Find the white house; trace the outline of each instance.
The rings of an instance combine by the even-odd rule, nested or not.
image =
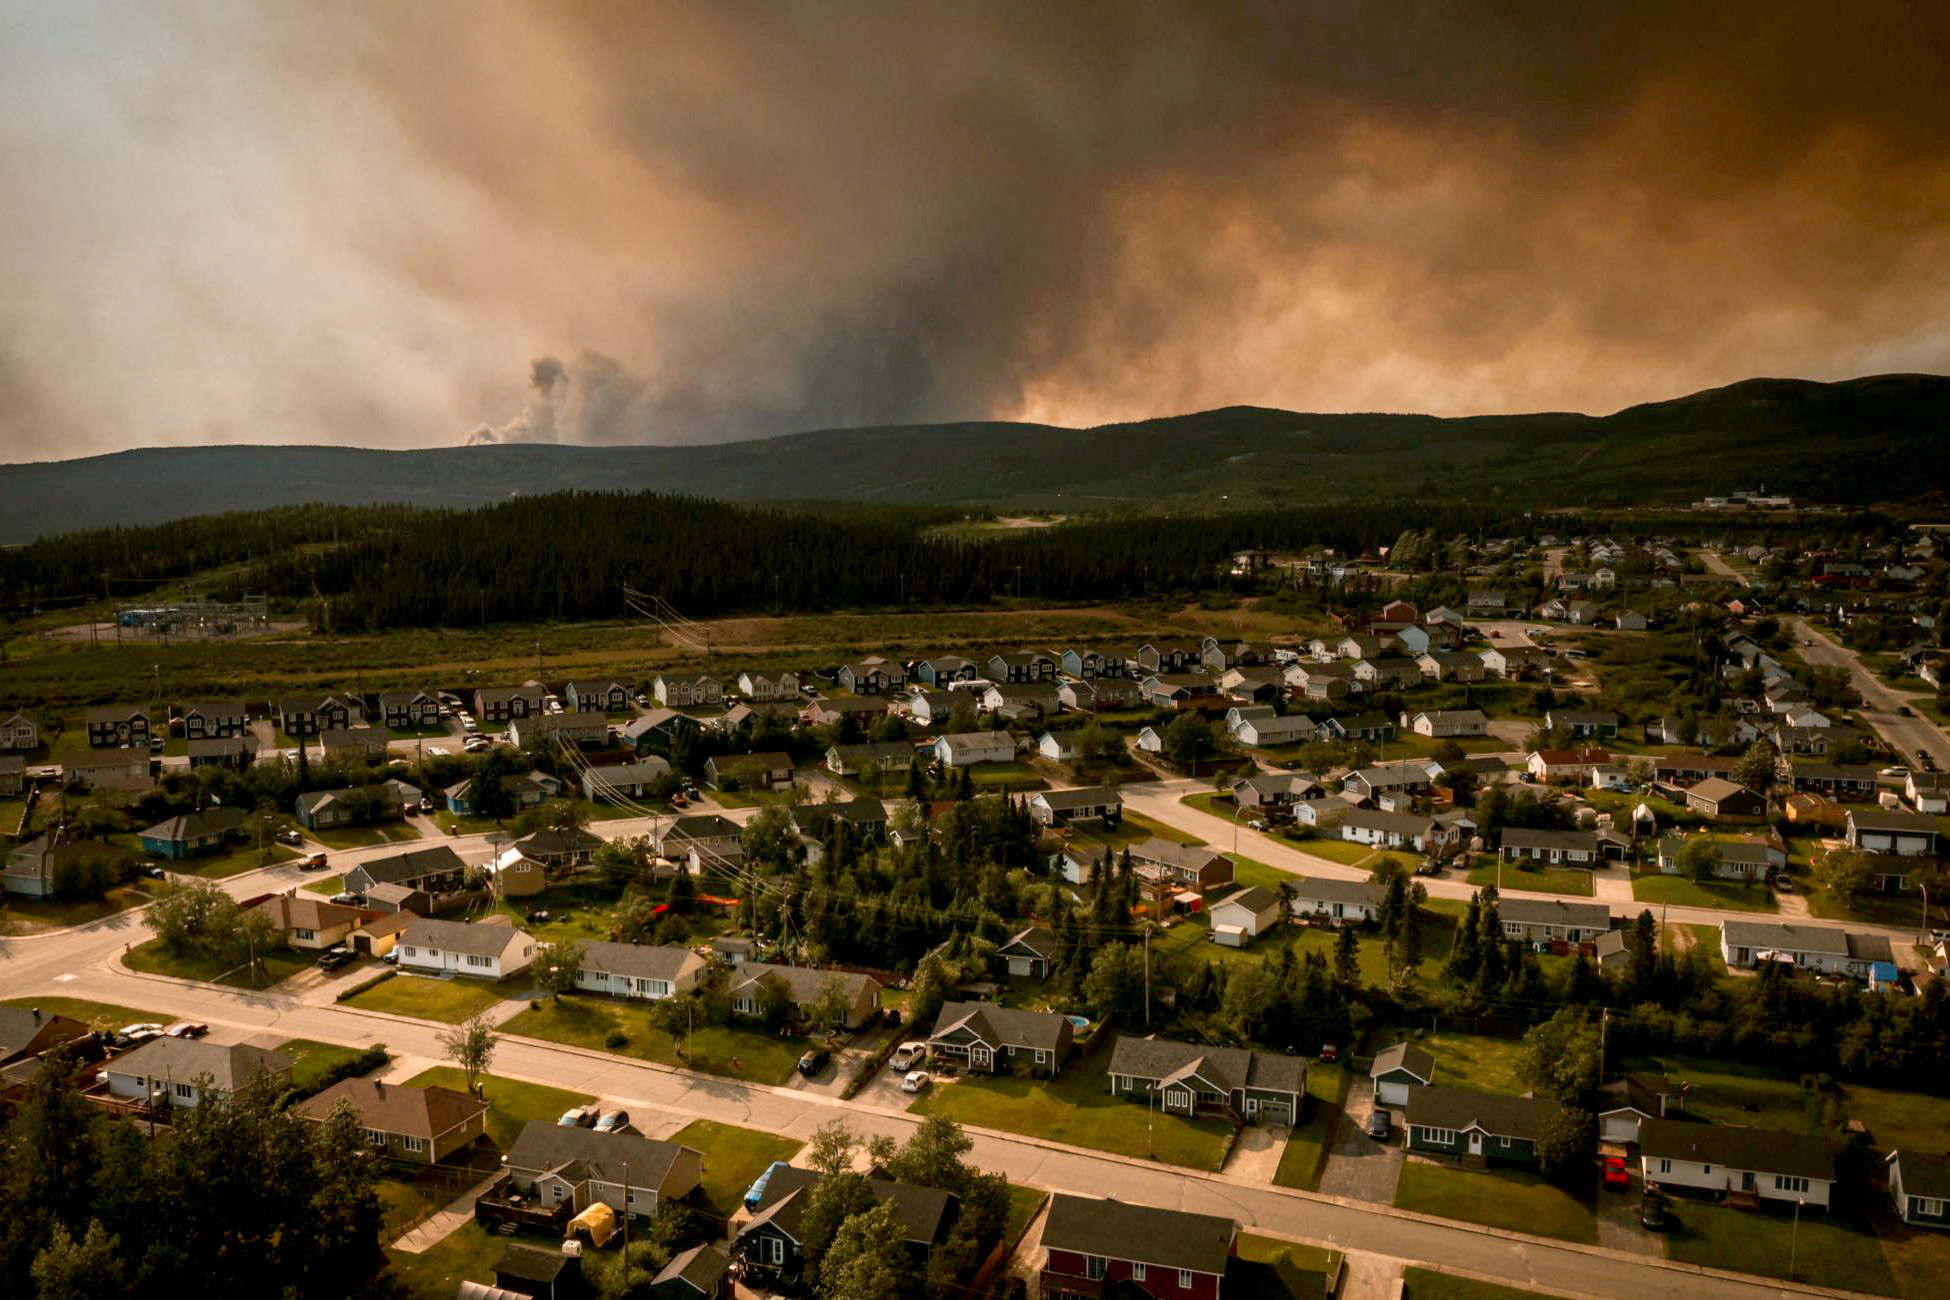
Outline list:
[[[1528,860],[1542,864],[1594,865],[1599,857],[1597,835],[1586,831],[1558,831],[1509,828],[1502,833],[1502,857],[1511,860]]]
[[[1016,751],[1013,737],[1006,731],[977,731],[944,735],[936,739],[934,747],[935,756],[944,766],[952,768],[965,767],[983,763],[1008,763],[1014,760]]]
[[[688,947],[677,945],[644,945],[590,940],[582,945],[583,955],[574,986],[580,990],[622,997],[654,1000],[694,991],[708,961]]]
[[[1835,1149],[1824,1139],[1759,1128],[1693,1123],[1648,1117],[1639,1124],[1642,1173],[1646,1186],[1676,1186],[1727,1195],[1730,1200],[1751,1198],[1827,1209],[1835,1179]]]
[[[738,692],[748,703],[764,703],[786,701],[798,702],[801,693],[799,678],[789,671],[774,675],[747,671],[740,674],[735,683]]]
[[[1788,923],[1722,921],[1721,956],[1730,967],[1755,968],[1765,961],[1782,962],[1801,970],[1866,978],[1875,964],[1893,962],[1893,949],[1885,936],[1849,933],[1829,926]]]
[[[1137,749],[1143,752],[1156,754],[1163,752],[1164,746],[1161,732],[1150,726],[1145,726],[1138,732],[1135,743]]]
[[[1280,916],[1280,901],[1278,895],[1261,887],[1253,886],[1237,892],[1209,908],[1212,940],[1224,946],[1243,947],[1253,938],[1278,926]]]
[[[1448,838],[1446,828],[1429,816],[1409,813],[1398,813],[1361,809],[1350,809],[1341,819],[1340,827],[1342,839],[1385,848],[1405,848],[1421,852]]]
[[[1296,915],[1320,916],[1339,922],[1364,922],[1372,919],[1385,899],[1386,886],[1369,881],[1356,881],[1322,878],[1295,878],[1290,881],[1293,891],[1293,908]]]
[[[194,1107],[203,1100],[206,1082],[211,1095],[229,1095],[263,1075],[276,1089],[289,1085],[293,1061],[287,1054],[244,1045],[220,1045],[206,1041],[161,1037],[141,1045],[104,1065],[102,1072],[111,1096],[129,1101],[165,1101],[178,1108]]]
[[[1923,814],[1943,814],[1950,811],[1950,773],[1940,772],[1919,772],[1912,769],[1905,781],[1905,794],[1916,811]]]
[[[461,975],[496,980],[526,971],[534,957],[535,939],[514,926],[426,919],[415,919],[401,935],[396,948],[399,969]]]
[[[1415,714],[1408,725],[1415,733],[1426,737],[1440,738],[1487,735],[1488,718],[1482,711],[1474,709],[1427,711]]]

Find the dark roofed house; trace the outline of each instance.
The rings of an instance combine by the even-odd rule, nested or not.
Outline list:
[[[417,1087],[365,1078],[348,1078],[293,1106],[293,1114],[323,1123],[341,1101],[353,1106],[368,1144],[395,1160],[428,1165],[436,1164],[486,1134],[487,1102],[439,1086]]]
[[[1250,1122],[1289,1126],[1297,1120],[1306,1086],[1307,1062],[1302,1058],[1279,1053],[1120,1035],[1115,1042],[1107,1072],[1111,1093],[1147,1103],[1155,1096],[1157,1106],[1168,1112],[1187,1116],[1223,1109]]]
[[[1044,1300],[1098,1300],[1120,1294],[1163,1300],[1218,1300],[1236,1252],[1238,1224],[1231,1219],[1056,1192],[1052,1197],[1039,1242],[1046,1254],[1039,1282]]]
[[[1233,882],[1234,866],[1230,858],[1207,847],[1181,845],[1155,836],[1130,846],[1129,850],[1134,866],[1152,868],[1168,882],[1203,893]]]
[[[172,817],[142,831],[139,839],[144,852],[169,859],[183,859],[199,854],[219,851],[231,838],[242,838],[246,815],[240,808],[215,807]]]
[[[1052,931],[1040,926],[1032,926],[1019,932],[997,947],[993,957],[1002,963],[1007,975],[1042,979],[1047,976],[1059,951],[1059,943]]]
[[[1020,1010],[987,1003],[945,1002],[928,1040],[931,1053],[951,1058],[973,1072],[996,1074],[1011,1070],[1054,1078],[1071,1049],[1074,1027],[1068,1018],[1060,1013]]]
[[[67,1015],[26,1007],[0,1007],[0,1065],[33,1058],[88,1034],[90,1026]]]
[[[1529,1165],[1537,1164],[1537,1143],[1559,1107],[1553,1102],[1527,1098],[1506,1097],[1435,1086],[1410,1086],[1407,1090],[1404,1121],[1408,1151],[1436,1155],[1480,1157],[1486,1160]]]
[[[733,1010],[742,1015],[757,1015],[762,1013],[763,983],[774,980],[784,985],[794,1005],[803,1011],[817,1003],[830,985],[838,985],[847,1007],[841,1017],[841,1028],[857,1029],[879,1011],[881,984],[870,976],[859,973],[747,961],[737,966],[729,985]]]
[[[729,1255],[714,1244],[699,1244],[674,1255],[650,1283],[650,1300],[730,1300],[733,1294]]]
[[[348,893],[369,894],[372,887],[383,883],[405,885],[431,895],[459,890],[465,882],[466,864],[449,845],[438,846],[394,854],[362,863],[347,873],[342,886]]]
[[[1506,895],[1499,899],[1498,912],[1506,937],[1529,941],[1546,941],[1560,939],[1573,943],[1593,942],[1610,929],[1610,912],[1603,903],[1575,903],[1549,899],[1523,899]]]
[[[528,1297],[532,1300],[567,1300],[582,1293],[581,1273],[579,1259],[556,1250],[517,1243],[511,1243],[503,1247],[493,1266],[498,1290]]]
[[[1701,1192],[1724,1194],[1731,1205],[1744,1203],[1751,1209],[1762,1199],[1828,1208],[1836,1175],[1836,1148],[1826,1139],[1758,1128],[1683,1122],[1651,1117],[1640,1122],[1640,1154],[1646,1186],[1678,1186]]]
[[[1908,1224],[1950,1229],[1950,1156],[1898,1150],[1886,1157],[1889,1192],[1897,1214]]]
[[[697,1189],[703,1172],[703,1156],[698,1150],[675,1143],[648,1139],[633,1133],[601,1132],[539,1120],[526,1123],[502,1162],[507,1176],[479,1200],[476,1216],[486,1225],[502,1220],[518,1195],[532,1209],[555,1213],[563,1222],[600,1201],[618,1214],[651,1217],[665,1201],[680,1201]]]
[[[1032,817],[1038,824],[1050,826],[1082,821],[1100,821],[1114,826],[1121,817],[1123,806],[1121,794],[1114,787],[1093,786],[1083,788],[1039,791],[1029,798],[1029,810]]]
[[[790,1288],[804,1266],[802,1247],[806,1235],[805,1214],[819,1176],[815,1171],[786,1166],[772,1169],[766,1178],[763,1195],[750,1220],[737,1234],[733,1250],[745,1263],[744,1283],[748,1286],[780,1284]],[[950,1192],[875,1178],[868,1182],[874,1200],[891,1204],[911,1265],[923,1269],[935,1248],[947,1239],[960,1208],[958,1199]]]

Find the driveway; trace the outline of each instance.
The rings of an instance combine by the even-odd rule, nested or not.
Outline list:
[[[1331,1133],[1319,1187],[1322,1194],[1381,1204],[1392,1204],[1405,1153],[1399,1142],[1399,1121],[1388,1145],[1368,1138],[1364,1129],[1375,1107],[1372,1083],[1366,1077],[1353,1080],[1341,1115]]]
[[[1228,1177],[1253,1182],[1272,1183],[1291,1132],[1289,1127],[1253,1124],[1243,1128],[1224,1166],[1224,1172]]]
[[[1640,1177],[1633,1171],[1629,1188],[1623,1191],[1604,1189],[1600,1177],[1595,1194],[1595,1208],[1599,1245],[1605,1248],[1662,1258],[1665,1252],[1661,1235],[1646,1230],[1638,1221],[1643,1189]]]

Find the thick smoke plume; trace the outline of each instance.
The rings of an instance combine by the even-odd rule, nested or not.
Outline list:
[[[1086,424],[1238,402],[1315,409],[1604,410],[1762,373],[1834,378],[1879,370],[1950,370],[1950,6],[1887,3],[1573,6],[1516,3],[955,4],[386,2],[76,4],[18,14],[0,57],[0,442],[10,460],[169,441],[338,441],[390,446],[478,440],[697,441],[851,424],[1010,416]],[[522,388],[522,358],[563,357]]]

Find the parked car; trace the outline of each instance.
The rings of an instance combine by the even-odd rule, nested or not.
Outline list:
[[[903,1077],[901,1087],[903,1092],[910,1093],[918,1093],[923,1091],[931,1084],[931,1076],[925,1070],[912,1070]]]
[[[813,1048],[804,1053],[798,1061],[797,1068],[800,1074],[808,1078],[816,1076],[827,1066],[831,1057],[830,1051],[824,1048]]]
[[[1389,1139],[1392,1127],[1392,1114],[1388,1109],[1377,1108],[1372,1111],[1366,1125],[1366,1135],[1377,1141],[1385,1142]]]
[[[923,1041],[909,1041],[901,1044],[890,1057],[889,1064],[892,1069],[898,1072],[906,1072],[926,1057],[928,1045]]]
[[[363,906],[365,899],[363,894],[351,892],[341,892],[331,896],[330,902],[344,906]]]
[[[1629,1188],[1630,1178],[1625,1159],[1620,1156],[1612,1155],[1604,1157],[1601,1170],[1603,1184],[1607,1189],[1623,1191]]]
[[[166,870],[158,863],[154,861],[143,861],[139,867],[140,873],[145,877],[153,879],[163,879],[167,874]]]
[[[599,1116],[594,1126],[596,1131],[607,1133],[627,1131],[630,1121],[629,1112],[619,1109],[614,1109],[605,1112]]]
[[[166,1036],[182,1039],[199,1039],[210,1033],[208,1024],[190,1022],[177,1022],[163,1031]]]
[[[305,840],[302,834],[298,829],[285,829],[277,832],[274,837],[277,842],[291,846],[301,846]]]
[[[149,748],[152,754],[160,754],[164,752],[166,742],[161,736],[152,736],[149,741]]]
[[[120,1034],[129,1046],[135,1046],[162,1037],[164,1033],[164,1026],[154,1023],[140,1023],[124,1027]]]
[[[582,1105],[567,1110],[557,1119],[558,1126],[569,1127],[592,1127],[597,1123],[600,1113],[595,1105]]]
[[[323,870],[327,865],[327,855],[321,851],[310,855],[300,863],[300,870],[310,871]]]
[[[316,963],[322,970],[333,971],[350,964],[356,960],[356,955],[349,949],[342,946],[335,946],[321,954]]]
[[[1878,775],[1885,778],[1902,779],[1909,775],[1909,769],[1904,766],[1890,766],[1880,770]]]
[[[1339,1048],[1337,1043],[1329,1042],[1323,1044],[1319,1051],[1319,1058],[1322,1062],[1331,1063],[1338,1060]]]
[[[1663,1231],[1667,1225],[1667,1215],[1664,1194],[1654,1190],[1646,1190],[1642,1200],[1640,1210],[1640,1225],[1650,1231]]]
[[[488,751],[491,747],[491,743],[483,736],[475,735],[466,739],[463,744],[464,751],[468,753],[482,753]]]

